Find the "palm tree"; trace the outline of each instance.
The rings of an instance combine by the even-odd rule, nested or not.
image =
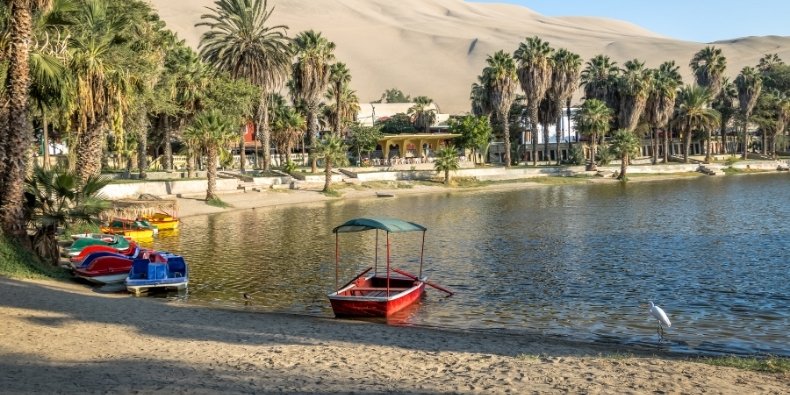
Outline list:
[[[436,159],[434,163],[434,167],[437,172],[444,172],[444,184],[449,185],[451,180],[449,172],[458,170],[459,166],[459,158],[457,149],[453,146],[447,146],[449,147],[444,147],[438,150],[436,154]]]
[[[624,67],[618,81],[618,90],[620,98],[619,123],[620,126],[630,131],[635,131],[644,112],[647,100],[651,90],[653,73],[644,67],[644,62],[635,59],[625,62]]]
[[[313,173],[317,172],[316,159],[314,155],[318,137],[319,126],[318,115],[321,99],[329,84],[331,73],[330,67],[334,57],[335,44],[324,37],[320,33],[311,30],[299,33],[293,43],[293,51],[298,58],[293,66],[293,73],[291,82],[294,99],[303,104],[306,112],[311,158],[311,169]]]
[[[433,106],[433,100],[425,96],[419,96],[414,99],[414,105],[407,110],[407,115],[411,116],[415,129],[421,129],[427,133],[429,129],[435,122],[437,117],[436,110]]]
[[[711,132],[713,128],[717,126],[720,121],[720,116],[716,110],[708,107],[710,100],[710,91],[706,88],[696,85],[691,86],[687,85],[681,89],[678,98],[678,105],[674,118],[672,122],[677,126],[683,136],[685,148],[684,151],[684,162],[688,164],[692,132],[697,131],[706,131],[707,135],[707,150],[706,161],[709,162],[711,153],[710,151]]]
[[[192,124],[187,130],[185,134],[185,138],[198,142],[201,147],[205,149],[207,156],[207,174],[208,182],[206,196],[206,200],[212,200],[217,198],[216,193],[217,166],[220,150],[236,137],[236,122],[217,109],[212,109],[201,112],[195,119]]]
[[[329,192],[331,188],[332,170],[332,166],[335,164],[341,166],[347,164],[348,160],[348,148],[344,143],[343,138],[338,135],[329,135],[323,139],[318,146],[316,152],[316,156],[324,160],[325,168],[325,183],[322,192]]]
[[[668,123],[674,111],[675,104],[677,97],[678,89],[682,83],[682,78],[679,72],[679,67],[675,65],[675,61],[668,61],[661,64],[658,69],[653,71],[653,83],[646,104],[645,114],[649,124],[653,127],[654,131],[653,148],[653,164],[656,164],[658,160],[658,149],[659,131],[663,130],[664,134],[663,145],[663,162],[667,163],[668,159],[669,143],[669,134]]]
[[[476,116],[490,116],[493,111],[491,103],[488,94],[489,87],[484,75],[477,76],[478,82],[473,83],[470,93],[471,109],[471,113]]]
[[[540,103],[543,99],[551,83],[552,71],[552,56],[553,50],[548,43],[536,36],[527,39],[521,43],[515,52],[514,57],[518,63],[517,75],[522,89],[526,95],[528,104],[532,138],[532,153],[533,165],[537,165],[537,129]]]
[[[720,48],[713,46],[707,46],[695,54],[689,64],[694,74],[697,84],[708,89],[710,94],[711,99],[717,97],[722,87],[723,75],[726,70],[727,61]]]
[[[594,170],[597,168],[596,164],[597,146],[599,139],[601,139],[609,129],[610,123],[613,116],[613,111],[603,101],[596,99],[586,99],[579,110],[574,116],[574,120],[578,129],[584,136],[588,137],[591,145],[590,161],[589,170]]]
[[[269,148],[271,144],[268,126],[268,112],[267,99],[270,92],[283,84],[290,72],[291,51],[290,42],[286,34],[288,27],[283,25],[269,26],[269,20],[274,8],[268,8],[268,0],[217,0],[214,8],[208,8],[213,13],[201,15],[202,21],[195,26],[204,26],[210,29],[203,34],[199,45],[201,57],[216,69],[227,72],[234,78],[244,78],[260,88],[260,97],[257,115],[256,129],[262,129],[262,133],[256,130],[256,136],[261,136],[264,153],[264,169],[269,169],[271,160]],[[240,146],[241,172],[245,170],[244,128],[242,128]]]
[[[618,179],[622,181],[627,181],[626,173],[630,158],[639,155],[641,147],[641,141],[633,132],[623,129],[619,129],[614,134],[610,142],[610,148],[615,155],[621,159],[621,167]]]
[[[3,119],[7,119],[7,124],[0,126],[0,181],[4,186],[0,196],[0,228],[7,235],[23,242],[27,233],[23,223],[24,212],[23,207],[23,182],[26,176],[28,148],[33,140],[33,130],[28,118],[29,110],[30,58],[33,29],[33,12],[51,5],[51,0],[7,0],[6,5],[9,9],[10,17],[8,43],[7,97],[8,103],[6,115]]]
[[[333,131],[336,129],[339,135],[342,135],[349,123],[353,121],[360,109],[359,100],[355,90],[350,89],[348,85],[341,86],[339,92],[336,91],[336,87],[332,86],[329,88],[325,96],[328,99],[334,99],[335,103],[330,106],[326,107],[333,124]]]
[[[727,153],[727,127],[729,124],[731,119],[736,115],[738,108],[736,101],[738,96],[737,86],[726,77],[722,79],[722,88],[719,94],[713,102],[711,106],[720,113],[721,119],[719,132],[721,141],[721,147],[723,153]]]
[[[277,147],[277,149],[281,156],[280,161],[282,164],[282,155],[285,155],[285,164],[291,164],[291,153],[297,142],[299,142],[304,134],[306,122],[303,116],[295,109],[289,106],[285,106],[274,113],[274,117],[272,121],[272,139]]]
[[[508,115],[516,95],[516,90],[518,87],[518,77],[515,61],[511,55],[500,50],[486,59],[487,66],[483,71],[482,81],[487,93],[488,102],[497,115],[497,118],[502,121],[503,134],[505,147],[505,166],[509,168],[512,162],[510,154],[511,150]]]
[[[334,117],[332,121],[333,125],[333,132],[337,135],[339,135],[341,131],[342,117],[341,111],[337,110],[341,108],[341,101],[344,90],[347,90],[347,87],[351,80],[351,75],[349,70],[345,64],[341,62],[333,64],[330,68],[330,74],[331,94],[326,95],[335,99],[335,108]]]
[[[742,158],[747,160],[748,154],[748,137],[747,128],[750,116],[762,89],[762,76],[752,67],[747,67],[743,68],[740,74],[736,77],[735,82],[738,92],[738,97],[741,115],[743,120],[743,151]]]
[[[98,224],[98,214],[109,207],[109,201],[103,200],[100,191],[110,180],[103,180],[96,176],[91,176],[83,183],[79,183],[78,177],[73,173],[36,167],[24,185],[27,196],[26,210],[35,230],[32,239],[33,249],[39,257],[53,265],[57,265],[59,261],[59,248],[57,240],[58,229],[73,224],[81,223]]]
[[[581,74],[581,84],[584,85],[584,95],[586,99],[597,99],[604,102],[611,108],[619,108],[617,97],[616,83],[620,70],[617,66],[617,63],[612,61],[608,56],[602,55],[597,55],[587,62],[584,69]]]
[[[782,59],[780,58],[778,54],[774,53],[772,54],[767,54],[762,57],[759,61],[757,68],[761,73],[764,73],[779,65],[783,65],[784,63]]]
[[[550,88],[548,89],[547,96],[556,102],[554,106],[557,110],[556,119],[557,130],[556,139],[557,164],[559,164],[561,159],[559,154],[560,150],[560,138],[561,132],[559,127],[562,117],[562,105],[571,98],[578,86],[582,64],[580,56],[563,48],[561,48],[554,53]],[[568,140],[568,150],[570,153],[570,137]],[[567,131],[570,133],[570,126]]]

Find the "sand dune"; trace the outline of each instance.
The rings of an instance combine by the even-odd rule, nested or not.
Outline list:
[[[580,54],[585,60],[599,53],[607,54],[619,63],[635,58],[645,61],[649,67],[655,67],[665,60],[674,60],[679,64],[687,82],[693,81],[687,65],[693,54],[707,44],[671,39],[623,21],[589,17],[549,17],[541,15],[527,8],[513,5],[471,3],[459,0],[280,0],[269,0],[275,7],[271,22],[289,26],[290,36],[307,29],[317,30],[337,44],[336,54],[339,61],[346,62],[353,74],[352,85],[362,101],[377,100],[385,89],[396,87],[413,96],[424,95],[434,98],[444,112],[456,113],[468,111],[469,89],[484,66],[487,55],[501,49],[512,52],[525,37],[538,35],[556,48],[564,47]],[[790,37],[768,36],[732,39],[724,37],[714,45],[722,48],[728,59],[727,75],[734,77],[745,65],[754,65],[764,53],[778,53],[783,59],[790,60]],[[193,26],[214,0],[150,0],[167,24],[192,46],[197,47],[202,30]]]

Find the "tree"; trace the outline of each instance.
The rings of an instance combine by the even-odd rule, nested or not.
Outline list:
[[[227,72],[234,78],[244,78],[260,88],[260,93],[257,114],[256,129],[262,129],[262,133],[256,132],[256,136],[261,136],[264,150],[264,169],[269,169],[271,160],[269,148],[271,144],[268,126],[268,111],[267,100],[269,92],[279,87],[286,80],[290,70],[291,51],[290,42],[286,34],[287,26],[282,25],[270,26],[269,19],[273,12],[273,7],[269,9],[267,0],[217,0],[214,8],[208,8],[213,13],[201,15],[202,22],[195,26],[206,26],[209,30],[202,34],[200,45],[200,54],[203,59],[218,70]],[[242,130],[240,145],[241,171],[245,170],[244,130]]]
[[[790,96],[776,90],[772,90],[761,94],[754,111],[753,121],[759,125],[763,135],[763,154],[767,155],[770,154],[776,160],[776,144],[778,135],[784,132],[790,119]]]
[[[357,152],[358,165],[362,163],[362,157],[365,153],[369,155],[376,147],[382,135],[380,128],[376,126],[363,126],[356,124],[351,126],[350,135],[351,148]]]
[[[310,142],[311,162],[312,173],[317,173],[315,153],[319,130],[318,113],[321,99],[330,81],[330,64],[334,59],[335,44],[323,37],[320,33],[310,30],[298,34],[294,40],[292,49],[298,58],[293,66],[292,85],[294,99],[302,102],[305,108]]]
[[[316,151],[317,158],[323,159],[325,166],[325,183],[322,192],[329,192],[331,188],[332,171],[333,165],[343,166],[348,162],[348,148],[341,137],[337,135],[328,135],[319,144]]]
[[[459,167],[459,159],[457,149],[453,146],[447,146],[449,147],[444,147],[438,150],[436,154],[436,158],[434,162],[434,167],[437,172],[444,172],[444,184],[449,185],[451,180],[450,175],[450,171],[456,171]]]
[[[537,131],[540,103],[543,99],[551,83],[552,69],[552,55],[553,51],[548,42],[544,42],[539,37],[534,36],[522,42],[514,53],[514,57],[518,64],[517,75],[523,91],[525,92],[529,109],[529,116],[531,124],[533,165],[537,165]]]
[[[343,111],[339,110],[342,109],[341,102],[344,91],[348,93],[348,85],[351,80],[351,75],[349,70],[345,64],[341,62],[333,64],[330,68],[330,83],[331,87],[330,92],[327,92],[327,96],[334,99],[335,103],[335,110],[333,114],[334,116],[332,120],[333,127],[333,131],[336,135],[340,134],[343,121]]]
[[[285,154],[285,163],[290,165],[291,161],[291,153],[297,143],[303,137],[305,130],[306,122],[303,116],[295,109],[289,106],[284,106],[272,112],[273,116],[272,121],[272,138],[281,157],[282,164],[282,155]]]
[[[29,119],[30,54],[33,29],[33,11],[48,6],[52,2],[47,0],[8,0],[6,3],[10,11],[8,43],[7,95],[8,99],[7,111],[4,118],[7,122],[0,126],[0,182],[3,186],[0,192],[0,210],[3,214],[0,218],[0,227],[5,234],[23,242],[27,233],[23,223],[23,183],[27,170],[27,162],[28,148],[33,140],[33,131]],[[1,48],[5,53],[5,48]]]
[[[621,167],[618,179],[623,181],[627,181],[626,172],[631,158],[640,154],[641,146],[641,141],[633,132],[623,129],[618,129],[613,135],[610,141],[609,150],[621,160]]]
[[[461,135],[456,141],[462,149],[471,149],[473,154],[474,162],[478,163],[478,156],[485,155],[492,133],[492,129],[489,118],[485,116],[466,115],[458,118],[451,118],[449,124],[450,130]]]
[[[328,118],[331,119],[333,133],[342,135],[349,123],[353,121],[360,109],[359,100],[355,91],[351,89],[348,85],[342,85],[339,92],[335,86],[330,86],[326,94],[326,98],[336,102],[331,105],[324,108],[328,114]]]
[[[411,121],[411,117],[404,113],[398,113],[388,118],[380,120],[377,124],[383,134],[391,134],[412,133],[416,131]]]
[[[681,89],[678,99],[678,106],[673,121],[683,135],[685,149],[684,150],[684,162],[688,164],[691,138],[694,131],[705,131],[707,134],[707,140],[708,144],[707,149],[706,161],[710,162],[710,148],[711,132],[713,128],[717,126],[720,121],[720,117],[717,111],[707,106],[710,101],[710,91],[706,88],[696,85],[691,86],[687,85]]]
[[[226,115],[219,109],[211,109],[199,113],[185,133],[185,137],[198,143],[207,152],[207,173],[208,181],[206,195],[206,200],[212,200],[217,198],[216,191],[217,168],[220,149],[224,147],[236,137],[236,127],[237,123],[230,117]]]
[[[556,139],[557,165],[561,159],[559,154],[560,150],[561,132],[559,125],[561,124],[563,104],[570,99],[577,88],[579,83],[582,62],[580,56],[563,48],[562,48],[553,53],[552,64],[551,83],[547,93],[547,96],[554,101],[554,106],[557,110],[555,116],[557,128]],[[570,137],[568,143],[568,149],[570,153]],[[567,131],[570,133],[570,126]]]
[[[743,68],[740,74],[736,77],[735,82],[738,92],[738,97],[743,124],[743,151],[742,158],[747,160],[748,154],[748,135],[747,128],[750,117],[762,89],[762,76],[753,68],[748,66]]]
[[[587,62],[584,69],[581,74],[581,82],[584,87],[584,95],[586,99],[597,99],[605,103],[609,107],[613,109],[619,108],[619,103],[617,87],[617,81],[620,70],[617,66],[617,63],[612,61],[608,56],[602,55],[597,55]]]
[[[489,101],[492,109],[496,112],[498,119],[502,120],[503,136],[505,147],[505,165],[508,169],[512,164],[511,156],[511,147],[508,117],[511,107],[515,99],[516,93],[518,86],[518,77],[515,59],[511,55],[500,50],[487,58],[487,66],[483,71],[483,79]]]
[[[411,116],[412,123],[416,129],[420,130],[420,129],[427,133],[429,129],[436,121],[437,115],[433,100],[425,96],[419,96],[414,99],[414,105],[408,109],[407,114]]]
[[[396,88],[386,89],[382,95],[380,99],[373,103],[408,103],[412,102],[410,95],[406,95],[400,90]]]
[[[643,63],[636,59],[625,62],[618,81],[618,90],[620,98],[619,123],[620,126],[630,131],[635,131],[644,112],[647,100],[651,90],[653,73],[644,67],[644,62]]]
[[[679,87],[682,83],[682,78],[674,61],[668,61],[661,64],[658,69],[653,70],[653,81],[646,104],[645,111],[646,119],[654,131],[653,146],[653,164],[656,164],[658,160],[658,149],[659,131],[663,129],[663,162],[667,163],[668,159],[670,130],[668,128],[669,121],[673,115]]]
[[[479,116],[485,116],[490,117],[493,110],[488,94],[489,87],[487,86],[487,82],[484,75],[477,76],[478,82],[473,83],[470,93],[471,109],[472,115]]]
[[[574,120],[579,131],[590,140],[591,148],[589,171],[597,169],[596,162],[597,146],[598,142],[605,134],[609,127],[614,112],[602,101],[597,99],[586,99],[579,110],[574,116]]]
[[[713,46],[707,46],[695,54],[689,64],[694,74],[697,84],[708,89],[711,99],[717,97],[722,87],[723,75],[726,70],[727,61],[720,48]]]
[[[719,112],[721,120],[720,121],[720,128],[719,132],[722,144],[722,149],[725,154],[727,151],[727,127],[733,117],[737,114],[738,108],[736,102],[738,93],[735,84],[725,77],[722,81],[722,88],[719,94],[713,102],[712,107]]]
[[[767,54],[762,57],[759,61],[757,68],[761,73],[765,73],[773,69],[778,66],[784,65],[783,61],[778,54],[775,53],[771,54]]]
[[[50,171],[37,166],[25,183],[26,203],[25,207],[28,218],[35,230],[32,237],[33,251],[44,261],[58,266],[59,260],[59,248],[57,240],[58,229],[79,223],[98,224],[98,215],[109,207],[109,201],[102,199],[100,191],[110,180],[103,180],[96,176],[91,176],[81,184],[76,174],[72,172],[63,172],[58,169]]]

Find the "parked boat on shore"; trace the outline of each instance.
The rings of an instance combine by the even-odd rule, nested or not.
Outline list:
[[[100,228],[102,232],[110,234],[121,235],[131,238],[138,241],[150,241],[158,232],[158,228],[144,220],[136,220],[116,218],[110,221],[107,225]]]
[[[118,251],[122,250],[126,250],[129,248],[130,244],[128,239],[121,235],[101,235],[101,237],[81,237],[76,239],[66,251],[67,256],[72,257],[80,255],[81,251],[87,247],[100,245],[112,248]]]
[[[183,290],[187,288],[188,284],[188,267],[182,256],[165,252],[154,252],[149,255],[148,259],[135,259],[132,266],[125,283],[127,290],[138,296],[147,291],[164,289],[171,290]]]

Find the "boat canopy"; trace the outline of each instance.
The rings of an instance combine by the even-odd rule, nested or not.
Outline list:
[[[378,229],[393,233],[400,232],[425,231],[428,229],[421,225],[415,223],[393,218],[374,218],[358,218],[350,220],[345,223],[334,228],[332,233],[344,233],[357,232]]]

